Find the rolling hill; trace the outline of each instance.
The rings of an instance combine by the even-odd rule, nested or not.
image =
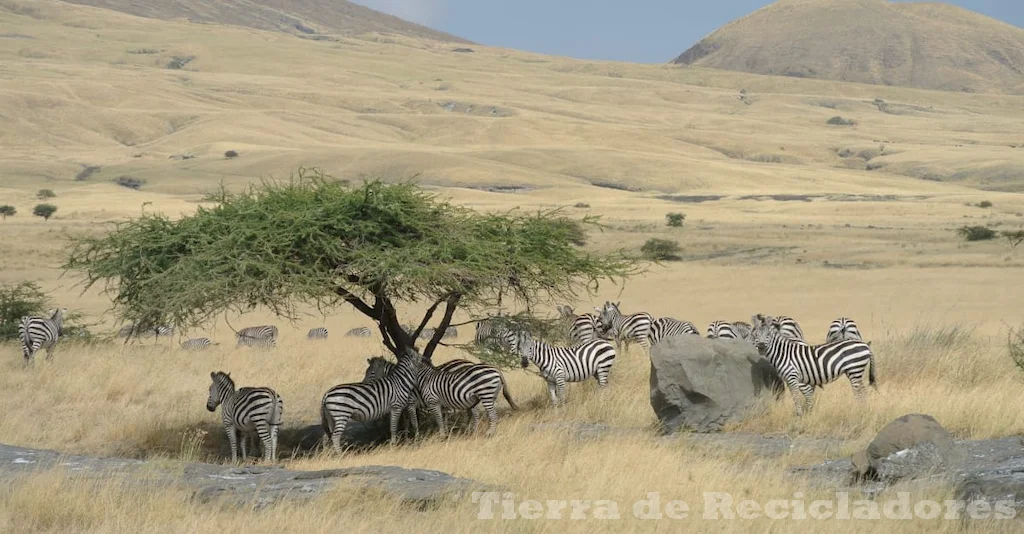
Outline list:
[[[263,30],[279,31],[314,39],[323,34],[354,35],[371,32],[401,35],[449,42],[470,43],[467,40],[395,17],[345,0],[220,0],[213,2],[201,0],[65,0],[69,3],[108,9],[142,17],[165,20],[186,20],[197,23],[234,25]]]
[[[763,74],[813,78],[951,91],[1024,93],[1024,30],[958,7],[940,3],[891,3],[886,0],[780,0],[718,29],[675,58],[672,63]]]

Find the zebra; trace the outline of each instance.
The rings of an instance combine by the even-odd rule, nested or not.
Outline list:
[[[193,338],[180,343],[181,348],[187,350],[204,350],[216,343],[212,343],[210,339],[205,337]]]
[[[616,346],[620,351],[624,341],[626,346],[633,341],[640,343],[645,348],[649,348],[648,332],[654,320],[650,314],[643,312],[627,315],[622,315],[619,308],[619,302],[613,303],[606,301],[602,308],[594,308],[599,313],[598,320],[602,332],[611,334],[616,342]]]
[[[780,324],[780,333],[784,336],[799,340],[805,340],[804,335],[802,330],[796,320],[791,317],[782,315],[774,317],[761,314],[752,315],[753,330],[774,323]]]
[[[699,336],[699,332],[693,323],[686,321],[682,321],[669,317],[663,317],[653,321],[649,329],[647,338],[649,346],[652,346],[671,336],[690,334]]]
[[[600,388],[607,387],[609,374],[616,356],[615,348],[607,340],[599,339],[568,346],[554,346],[533,338],[528,332],[522,331],[515,335],[513,350],[521,355],[521,366],[526,369],[531,361],[539,368],[540,374],[547,383],[552,402],[555,406],[565,403],[565,387],[567,382],[581,382],[591,377],[595,378]]]
[[[118,337],[129,338],[133,337],[137,338],[141,337],[143,333],[148,336],[151,335],[158,339],[162,336],[165,337],[171,337],[174,331],[173,327],[166,325],[158,325],[148,329],[142,330],[138,328],[136,324],[129,324],[122,327],[118,332]]]
[[[448,339],[457,337],[457,329],[453,326],[448,326],[443,334],[441,339]],[[436,331],[436,329],[432,328],[425,328],[420,335],[420,339],[431,339]]]
[[[310,329],[307,333],[307,339],[328,339],[328,329],[325,327],[316,327]]]
[[[826,343],[847,339],[854,340],[864,340],[856,323],[851,319],[847,317],[840,317],[832,322],[827,330]]]
[[[416,405],[428,408],[434,415],[443,435],[445,429],[443,411],[461,409],[467,410],[472,419],[474,433],[478,427],[479,415],[475,409],[481,403],[487,413],[490,425],[487,434],[492,436],[497,422],[495,403],[499,389],[513,410],[519,409],[508,392],[507,383],[500,370],[491,365],[456,359],[435,367],[426,361],[417,373],[415,399]],[[396,365],[379,356],[367,360],[369,365],[363,382],[375,380],[384,375]],[[414,427],[414,431],[418,434],[415,417],[411,417]]]
[[[740,338],[733,323],[731,323],[724,321],[715,321],[710,323],[707,330],[706,337],[710,339],[736,339]]]
[[[272,347],[276,346],[276,340],[278,333],[278,328],[274,325],[262,325],[243,328],[236,333],[237,341],[236,347],[240,346],[259,347]]]
[[[572,308],[566,305],[557,307],[561,319],[566,325],[567,340],[571,343],[578,343],[598,339],[598,333],[600,329],[597,315],[589,314],[576,315]]]
[[[273,389],[266,387],[246,387],[236,390],[234,381],[227,372],[211,372],[212,383],[210,387],[207,408],[212,413],[221,404],[222,420],[231,448],[232,462],[237,462],[237,448],[241,447],[243,462],[247,457],[246,446],[249,434],[255,432],[262,443],[264,460],[268,462],[276,461],[278,436],[283,414],[283,400]],[[245,434],[239,444],[238,440],[238,432]]]
[[[748,323],[740,321],[731,323],[732,329],[739,339],[742,339],[748,341],[752,340],[751,333],[752,335],[752,326]]]
[[[868,344],[858,340],[844,340],[813,346],[801,340],[783,334],[783,326],[778,322],[774,321],[755,326],[753,339],[759,353],[768,359],[788,386],[795,402],[797,417],[813,408],[813,395],[815,387],[822,387],[843,375],[847,375],[857,399],[863,401],[864,395],[863,375],[868,371],[868,383],[877,389],[873,354]]]
[[[47,360],[52,359],[53,351],[63,332],[63,322],[64,316],[67,312],[67,308],[57,308],[48,312],[49,317],[29,316],[23,316],[19,322],[18,335],[22,345],[23,356],[26,362],[33,362],[35,353],[45,347]]]
[[[390,414],[390,442],[393,446],[397,441],[397,436],[399,417],[403,411],[411,411],[411,417],[415,417],[414,395],[416,375],[423,359],[412,350],[408,350],[395,366],[381,378],[371,383],[348,383],[335,386],[328,390],[323,397],[321,407],[322,427],[331,441],[333,450],[337,452],[341,452],[341,439],[348,422],[352,420],[367,422],[378,419],[386,414]]]
[[[372,329],[368,327],[363,326],[350,329],[345,333],[345,337],[372,337]]]
[[[497,323],[492,317],[478,322],[475,326],[474,342],[478,345],[496,344],[500,346],[511,348],[515,341],[515,333],[510,329]]]

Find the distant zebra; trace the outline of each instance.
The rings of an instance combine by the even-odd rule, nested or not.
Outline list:
[[[741,336],[737,333],[733,324],[725,321],[715,321],[710,323],[707,330],[706,337],[710,339],[737,339]]]
[[[353,328],[347,331],[344,335],[346,337],[372,337],[373,330],[369,327],[359,327]]]
[[[515,340],[515,333],[510,329],[498,323],[492,318],[488,318],[477,322],[475,326],[474,342],[478,345],[496,344],[500,347],[511,349]]]
[[[240,346],[259,347],[272,347],[276,346],[276,340],[278,333],[278,328],[274,325],[262,325],[243,328],[236,333],[237,340],[236,347]]]
[[[769,359],[789,388],[795,402],[797,415],[803,415],[805,406],[808,411],[813,407],[813,395],[815,387],[822,387],[843,375],[847,375],[857,400],[864,400],[863,375],[868,371],[868,383],[876,388],[875,367],[872,351],[866,343],[856,340],[846,340],[814,346],[783,334],[783,327],[778,321],[759,324],[754,331],[754,343],[760,353]]]
[[[565,387],[567,382],[581,382],[591,377],[596,379],[600,388],[605,388],[608,383],[608,377],[616,356],[615,348],[607,340],[599,339],[568,346],[553,346],[534,338],[526,331],[516,334],[513,350],[521,355],[521,366],[526,369],[531,361],[539,368],[540,374],[547,383],[552,402],[555,406],[565,402]]]
[[[457,337],[457,329],[453,326],[449,326],[445,331],[441,339],[448,339]],[[420,335],[420,339],[431,339],[436,331],[436,328],[424,328]]]
[[[171,337],[174,331],[173,327],[166,325],[158,325],[144,330],[139,328],[134,324],[129,324],[122,327],[118,332],[118,337],[131,338],[131,337],[140,338],[144,333],[147,337],[151,335],[158,339],[160,337]]]
[[[63,332],[63,322],[64,316],[67,312],[67,308],[57,308],[49,313],[50,317],[28,316],[23,316],[19,322],[18,335],[22,345],[23,356],[26,362],[34,361],[34,354],[41,349],[46,348],[46,359],[50,360],[56,345]]]
[[[784,336],[799,340],[804,340],[804,333],[796,320],[791,317],[782,315],[774,317],[761,314],[757,314],[752,317],[753,329],[757,330],[760,326],[775,323],[780,325],[780,334]]]
[[[263,456],[265,461],[270,462],[276,460],[279,428],[282,422],[283,410],[283,400],[273,389],[266,387],[244,387],[236,391],[234,382],[228,373],[219,372],[211,372],[212,383],[210,387],[207,409],[211,412],[215,411],[218,405],[222,406],[222,420],[231,448],[232,462],[237,462],[237,450],[240,444],[243,461],[247,458],[246,445],[248,441],[248,434],[255,432],[263,446]],[[238,432],[243,432],[243,438],[239,444]]]
[[[600,328],[597,315],[591,314],[587,314],[577,315],[570,306],[557,306],[560,318],[565,323],[566,329],[566,337],[569,343],[579,343],[593,340],[599,338],[598,333]]]
[[[213,344],[210,339],[205,337],[195,338],[189,339],[184,341],[180,344],[182,349],[189,350],[204,350],[208,348]]]
[[[840,317],[832,322],[829,327],[826,338],[826,343],[842,340],[864,340],[856,323],[851,319],[847,317]]]
[[[382,378],[370,383],[350,383],[334,386],[325,393],[321,406],[322,427],[331,441],[333,450],[337,452],[341,452],[341,440],[345,429],[350,420],[370,422],[390,413],[391,444],[396,444],[399,418],[403,411],[409,411],[411,417],[415,417],[415,384],[417,372],[422,364],[422,358],[410,350],[408,354],[400,359],[397,365]]]
[[[752,326],[748,323],[740,321],[732,323],[733,330],[736,334],[738,338],[748,341],[752,341]]]
[[[610,333],[615,341],[618,351],[624,345],[628,346],[629,342],[636,342],[645,348],[649,348],[649,342],[648,338],[650,327],[654,320],[650,314],[643,312],[627,315],[620,314],[619,302],[613,303],[606,301],[602,308],[594,308],[599,313],[598,322],[602,334]]]
[[[328,339],[328,331],[326,327],[316,327],[310,329],[307,333],[307,339]]]
[[[648,342],[650,347],[669,337],[680,335],[695,335],[699,336],[699,332],[693,323],[686,321],[682,321],[669,317],[662,317],[653,321],[648,332]]]

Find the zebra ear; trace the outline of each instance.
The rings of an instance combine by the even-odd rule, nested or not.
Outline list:
[[[215,372],[211,372],[210,375],[211,379],[214,379],[216,377],[216,373]]]

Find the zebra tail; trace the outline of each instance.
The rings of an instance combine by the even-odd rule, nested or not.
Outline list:
[[[502,394],[503,396],[510,406],[512,410],[518,410],[519,408],[514,402],[510,394],[505,377],[504,377],[503,373],[498,373],[501,379],[502,385]]]
[[[878,382],[876,378],[875,369],[876,367],[874,358],[872,353],[869,359],[868,383],[872,386],[877,390]]]
[[[272,404],[271,412],[271,416],[270,420],[272,425],[280,426],[282,423],[283,400],[280,396],[275,394],[274,401]]]
[[[25,346],[29,346],[30,341],[29,338],[29,333],[30,317],[25,316],[20,319],[20,326],[19,339]]]

